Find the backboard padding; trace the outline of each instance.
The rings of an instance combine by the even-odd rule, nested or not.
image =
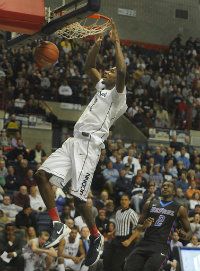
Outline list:
[[[47,35],[51,35],[59,29],[63,28],[65,25],[73,23],[83,19],[87,16],[88,16],[99,11],[100,9],[101,0],[69,0],[65,5],[60,8],[61,11],[61,8],[64,14],[64,15],[59,14],[58,16],[52,17],[50,21],[45,24],[40,31],[31,36],[27,35],[21,35],[15,38],[8,41],[7,44],[8,47],[20,47],[36,39],[43,37]],[[60,12],[56,12],[54,13],[58,13]]]

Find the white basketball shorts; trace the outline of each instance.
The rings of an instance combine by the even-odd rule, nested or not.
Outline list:
[[[72,180],[71,194],[81,199],[82,200],[86,201],[90,188],[93,177],[93,175],[97,165],[101,151],[101,147],[89,139],[88,140],[77,138],[69,138],[63,143],[62,147],[58,149],[48,157],[39,169],[43,170],[60,178],[50,178],[50,182],[58,187],[62,188],[66,185],[69,180]]]

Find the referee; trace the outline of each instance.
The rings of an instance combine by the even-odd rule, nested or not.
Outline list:
[[[120,202],[121,208],[116,212],[115,219],[116,228],[115,231],[115,238],[111,242],[106,244],[105,246],[103,258],[104,266],[104,271],[122,271],[125,259],[129,254],[132,250],[134,244],[133,243],[134,239],[133,238],[133,232],[136,227],[138,222],[138,218],[136,212],[130,208],[130,199],[128,195],[125,194],[121,196]]]

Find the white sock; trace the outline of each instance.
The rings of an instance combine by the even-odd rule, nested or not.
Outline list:
[[[58,271],[65,271],[65,269],[64,264],[58,264]]]

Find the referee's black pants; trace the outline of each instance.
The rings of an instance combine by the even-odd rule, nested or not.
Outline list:
[[[167,257],[168,257],[169,247],[166,245],[160,244],[156,242],[152,242],[141,240],[138,244],[134,249],[132,253],[130,253],[125,262],[124,271],[159,271],[166,261]]]
[[[133,249],[133,245],[134,246],[132,243],[129,247],[124,247],[121,243],[129,238],[129,236],[125,236],[127,237],[115,237],[111,242],[107,242],[105,243],[103,257],[104,271],[123,271],[123,267],[125,262],[125,258],[130,254]]]

